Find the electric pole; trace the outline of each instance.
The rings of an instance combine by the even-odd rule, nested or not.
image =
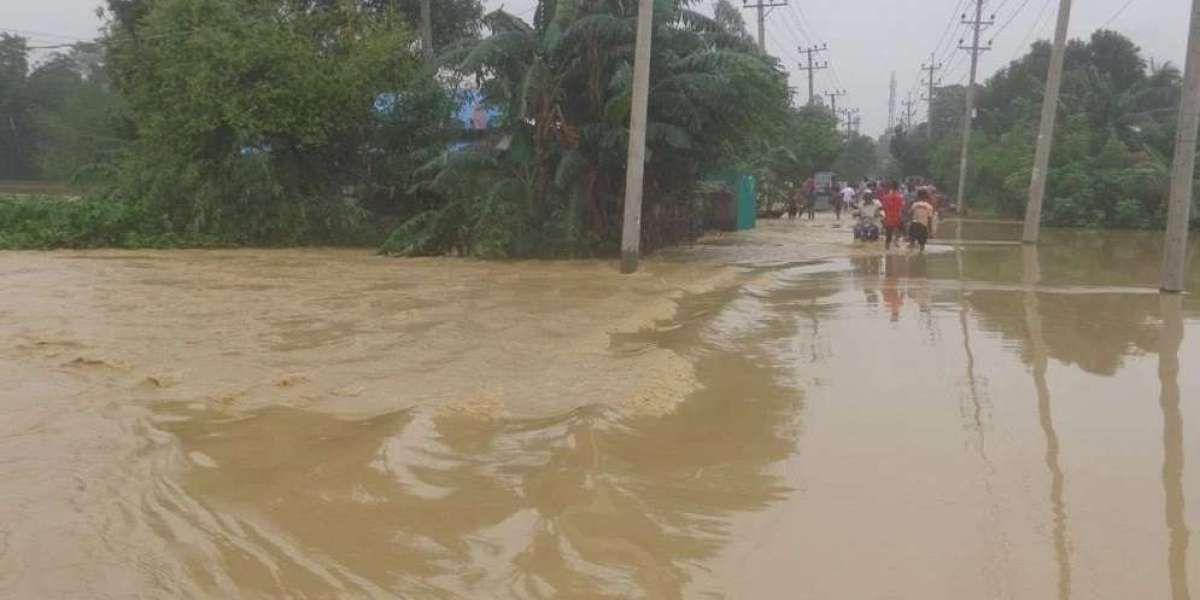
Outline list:
[[[421,0],[421,21],[422,49],[424,57],[427,63],[432,64],[434,55],[431,16],[431,0]]]
[[[887,129],[890,136],[895,126],[897,90],[897,83],[895,70],[891,74],[889,89],[888,112],[888,124]]]
[[[845,109],[839,112],[844,116],[847,138],[852,135],[856,118],[859,113],[859,109]]]
[[[1193,0],[1185,71],[1181,104],[1179,112],[1171,179],[1170,197],[1166,230],[1161,289],[1166,292],[1182,292],[1185,288],[1186,263],[1188,247],[1188,233],[1190,205],[1192,201],[1197,130],[1200,125],[1200,0]]]
[[[922,71],[928,72],[926,83],[928,91],[925,99],[928,105],[927,128],[928,137],[932,140],[933,136],[933,104],[936,85],[941,82],[935,78],[935,73],[945,65],[936,62],[935,54],[931,54],[931,59],[929,65],[922,65]]]
[[[970,20],[964,15],[961,23],[973,26],[973,40],[971,46],[963,46],[961,39],[959,49],[971,51],[971,62],[968,86],[966,90],[966,105],[963,124],[963,138],[961,152],[957,198],[960,216],[966,214],[966,205],[965,194],[970,145],[975,105],[975,89],[977,78],[979,57],[982,52],[990,49],[990,45],[981,47],[980,38],[982,29],[993,24],[995,20],[991,19],[984,21],[982,12],[984,0],[974,0],[976,5],[974,18]]]
[[[799,65],[800,70],[807,71],[808,75],[809,100],[807,104],[812,105],[815,100],[814,77],[815,71],[826,69],[830,66],[828,62],[820,63],[814,63],[814,54],[826,51],[828,46],[824,44],[820,46],[813,46],[806,48],[799,48],[799,53],[807,55],[807,66],[803,63]]]
[[[767,55],[765,22],[767,14],[766,9],[770,8],[787,6],[786,0],[773,1],[769,0],[761,0],[756,3],[750,3],[750,0],[743,0],[743,9],[753,8],[757,9],[757,18],[758,44],[761,54]]]
[[[904,117],[902,123],[906,131],[911,131],[913,127],[913,121],[916,109],[916,103],[910,94],[906,100],[902,102],[904,108],[903,113]]]
[[[640,0],[636,39],[627,165],[627,171],[621,252],[621,272],[626,274],[636,272],[638,265],[640,245],[645,147],[653,10],[654,0]]]
[[[836,115],[838,113],[837,106],[837,98],[847,95],[845,90],[836,90],[834,91],[827,91],[824,95],[828,96],[830,101],[831,107],[832,112]]]
[[[1031,183],[1024,221],[1022,241],[1027,244],[1035,244],[1039,241],[1041,215],[1050,156],[1053,142],[1061,78],[1063,70],[1072,0],[1060,0],[1056,32],[1050,60],[1035,154],[1035,160],[1031,174]]]

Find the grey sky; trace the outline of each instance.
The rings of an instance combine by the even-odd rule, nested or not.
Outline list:
[[[768,50],[787,64],[800,101],[807,97],[807,79],[795,66],[800,61],[796,46],[827,42],[832,69],[817,73],[817,92],[843,88],[848,93],[838,104],[862,110],[863,133],[878,134],[886,125],[889,74],[896,71],[900,100],[911,90],[916,94],[920,63],[926,62],[949,24],[954,23],[939,55],[947,68],[941,73],[945,84],[965,80],[967,69],[965,52],[949,52],[967,32],[956,22],[971,0],[790,0],[788,6],[772,10],[767,25]],[[1074,0],[1071,37],[1084,37],[1113,19],[1109,27],[1125,33],[1143,48],[1145,54],[1159,61],[1169,60],[1181,65],[1185,51],[1190,2],[1186,0]],[[0,0],[0,31],[26,33],[34,45],[47,45],[94,37],[100,24],[94,11],[100,0]],[[1058,0],[986,0],[985,14],[995,13],[997,23],[984,36],[994,40],[994,49],[981,57],[981,74],[986,77],[1020,54],[1033,39],[1050,37]],[[503,5],[511,12],[531,19],[535,0],[484,0],[489,10]],[[750,31],[755,31],[753,10],[744,11]],[[711,15],[711,2],[700,0],[696,7]]]

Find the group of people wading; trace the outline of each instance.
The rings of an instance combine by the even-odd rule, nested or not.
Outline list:
[[[873,243],[883,236],[886,249],[890,250],[894,242],[898,245],[907,240],[909,248],[919,247],[923,253],[928,240],[935,235],[938,219],[938,198],[934,186],[910,182],[903,185],[894,180],[882,181],[872,181],[865,179],[857,187],[847,182],[833,195],[831,202],[835,220],[840,221],[843,212],[848,211],[856,221],[853,230],[855,240]],[[799,190],[800,201],[795,203],[804,206],[812,220],[815,201],[810,178]]]

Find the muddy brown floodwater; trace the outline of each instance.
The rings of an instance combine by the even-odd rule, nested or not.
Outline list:
[[[1161,296],[1155,292],[1161,238],[1154,234],[1050,232],[1039,249],[993,243],[1017,237],[1018,224],[965,223],[963,238],[993,242],[889,254],[846,245],[847,233],[820,219],[816,224],[780,222],[662,254],[631,278],[598,261],[489,263],[447,259],[400,260],[343,250],[0,253],[0,598],[715,598],[794,599],[1187,598],[1200,577],[1200,549],[1189,547],[1200,509],[1200,304],[1193,296]]]

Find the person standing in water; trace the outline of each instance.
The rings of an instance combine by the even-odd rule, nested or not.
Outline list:
[[[816,190],[815,180],[811,177],[803,183],[803,191],[805,203],[804,208],[807,212],[808,218],[810,221],[815,218]]]
[[[909,227],[910,249],[915,244],[919,244],[921,252],[924,252],[926,244],[933,230],[934,222],[934,209],[929,200],[930,195],[927,189],[923,188],[918,191],[916,200],[911,207],[911,221]]]
[[[899,242],[899,238],[902,234],[905,204],[903,196],[898,192],[899,186],[895,180],[887,182],[885,186],[885,192],[880,201],[884,214],[885,250],[889,250],[894,238]]]
[[[840,201],[835,201],[835,219],[839,221],[843,210],[849,208],[853,208],[855,202],[856,192],[849,182],[847,182],[840,193],[841,196]]]

